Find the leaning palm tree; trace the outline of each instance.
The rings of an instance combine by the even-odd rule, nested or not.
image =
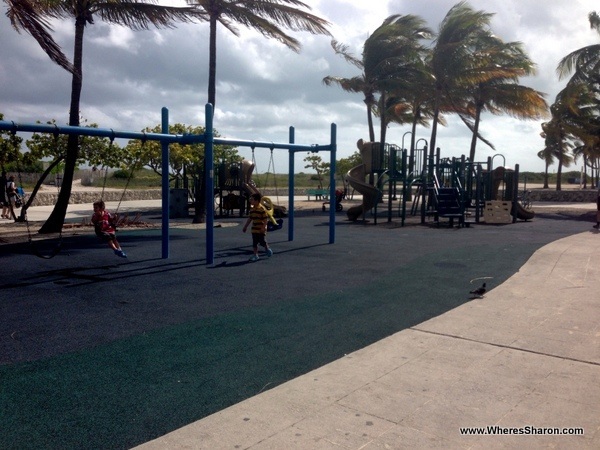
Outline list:
[[[483,64],[482,69],[486,71],[488,66],[502,67],[504,73],[491,75],[488,80],[483,80],[466,88],[466,94],[469,117],[461,114],[461,117],[473,133],[470,147],[469,160],[474,162],[477,140],[481,139],[494,149],[492,144],[488,142],[479,135],[479,127],[482,113],[486,111],[496,115],[506,114],[519,119],[539,119],[548,116],[548,106],[542,93],[526,86],[518,84],[519,77],[533,75],[535,71],[535,65],[524,52],[521,43],[517,42],[505,43],[491,34],[488,38],[479,40],[478,44],[482,44],[478,63]]]
[[[329,22],[306,11],[311,9],[306,3],[296,0],[186,0],[188,4],[196,7],[207,16],[210,24],[208,102],[215,106],[216,98],[216,42],[217,24],[219,23],[235,35],[240,35],[234,25],[235,22],[260,32],[263,36],[276,39],[294,51],[299,51],[301,46],[298,40],[284,32],[283,27],[295,31],[307,31],[314,34],[320,34],[331,35],[327,29]]]
[[[466,105],[465,88],[507,73],[503,68],[492,65],[485,65],[480,62],[481,57],[488,58],[487,54],[481,51],[481,39],[487,39],[490,35],[489,27],[492,14],[481,11],[475,11],[465,2],[460,2],[451,8],[441,23],[434,44],[429,62],[430,68],[435,81],[434,114],[430,143],[430,151],[432,155],[435,150],[437,133],[438,117],[444,105],[458,112],[465,111]]]
[[[567,85],[585,85],[589,94],[594,95],[597,99],[600,95],[600,44],[594,44],[580,48],[570,53],[561,59],[557,67],[557,71],[560,80],[572,74]],[[575,133],[584,144],[585,156],[590,156],[591,161],[597,160],[598,151],[595,142],[600,132],[597,121],[598,113],[597,101],[592,103],[588,102],[588,107],[582,110],[586,110],[587,119],[583,120],[579,116],[579,130]],[[600,15],[596,12],[591,12],[588,16],[590,27],[600,35]],[[590,105],[595,110],[595,114],[590,114],[589,109]],[[584,99],[580,98],[580,102]],[[592,167],[592,174],[594,170]]]
[[[555,101],[550,108],[552,117],[550,121],[542,124],[546,148],[558,162],[556,191],[561,191],[561,182],[562,168],[571,164],[573,158],[570,153],[578,139],[577,135],[581,132],[581,124],[590,114],[594,114],[594,110],[586,107],[596,99],[591,95],[587,85],[582,83],[569,83],[564,89],[557,94]]]
[[[79,126],[81,92],[83,83],[83,39],[86,26],[94,24],[94,16],[99,17],[102,21],[128,27],[134,30],[140,30],[149,29],[151,25],[158,28],[165,27],[173,27],[176,21],[189,22],[197,18],[204,19],[203,13],[191,8],[181,8],[161,6],[156,4],[156,0],[115,0],[111,1],[95,0],[47,0],[33,2],[29,4],[38,17],[43,17],[63,19],[73,19],[75,24],[74,49],[70,106],[69,111],[69,126]],[[39,232],[44,233],[58,232],[62,229],[71,193],[73,178],[78,158],[79,140],[77,135],[69,135],[68,140],[62,186],[55,207]],[[43,47],[47,53],[47,48]]]
[[[387,113],[391,122],[400,124],[405,123],[411,123],[411,137],[409,151],[409,165],[410,171],[416,174],[420,167],[415,167],[415,150],[417,126],[421,126],[429,129],[431,120],[433,117],[433,100],[431,96],[433,89],[433,84],[431,76],[427,72],[423,72],[419,82],[415,82],[412,89],[408,92],[402,92],[402,99],[396,103],[392,104]],[[447,121],[440,113],[437,119],[439,123],[445,126]]]
[[[563,79],[573,72],[573,80],[587,81],[588,77],[597,75],[600,71],[600,44],[593,44],[574,51],[570,53],[561,59],[557,67],[557,71],[559,79]],[[591,12],[588,17],[591,28],[595,30],[600,36],[600,17],[597,12]]]
[[[431,31],[427,28],[423,19],[413,15],[391,15],[382,23],[365,42],[363,52],[363,61],[366,78],[375,86],[380,95],[378,103],[378,109],[381,123],[380,134],[380,143],[385,143],[386,130],[390,120],[387,113],[394,103],[403,102],[409,97],[426,69],[423,62],[426,49],[420,42],[431,36]],[[388,98],[393,91],[394,102],[390,102]]]
[[[544,178],[543,188],[548,190],[549,186],[548,180],[549,176],[549,166],[554,163],[554,155],[553,150],[550,146],[546,145],[544,148],[537,153],[538,158],[544,161],[545,165]],[[545,138],[545,132],[540,133],[541,137]],[[544,122],[541,127],[544,128],[545,124]]]
[[[362,71],[361,75],[350,78],[331,76],[327,76],[322,79],[323,83],[328,86],[336,84],[340,86],[345,91],[355,93],[362,93],[364,96],[364,102],[367,107],[367,120],[369,132],[369,137],[371,142],[375,141],[375,136],[373,124],[373,109],[376,103],[375,90],[375,86],[367,80],[364,70],[364,66],[363,61],[355,57],[348,51],[348,47],[332,39],[331,44],[335,53],[342,56],[348,62],[358,68]]]

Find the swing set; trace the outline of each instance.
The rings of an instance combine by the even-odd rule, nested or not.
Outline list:
[[[251,160],[243,160],[237,163],[220,163],[218,170],[218,182],[216,186],[218,198],[218,208],[220,216],[233,214],[233,209],[239,209],[240,217],[249,211],[249,201],[252,194],[257,193],[261,195],[261,203],[267,212],[269,220],[267,227],[267,231],[275,231],[283,228],[283,217],[287,217],[287,208],[279,205],[279,193],[273,153],[274,148],[270,147],[270,157],[269,164],[263,184],[259,173],[254,180],[251,175],[257,167],[255,152],[256,147],[253,143]],[[272,174],[275,191],[276,203],[268,196],[262,194],[261,189],[266,189],[269,184],[269,178]],[[240,192],[237,196],[234,191]]]
[[[26,212],[22,212],[20,220],[25,222],[27,231],[29,245],[33,254],[38,257],[44,259],[51,259],[61,252],[63,245],[63,227],[60,228],[57,242],[49,252],[45,253],[39,248],[37,243],[34,239]],[[121,195],[116,209],[114,213],[116,216],[122,202],[138,162],[135,162],[132,166],[126,182],[125,187]],[[104,200],[104,195],[107,181],[108,167],[104,166],[104,177],[100,200]],[[23,185],[22,176],[22,172],[19,164],[17,164],[17,169],[20,187]],[[55,145],[57,148],[59,134],[55,127],[54,133]],[[110,136],[109,151],[113,148],[114,136]],[[59,193],[61,188],[57,175],[56,185]],[[142,148],[147,140],[142,137]],[[14,129],[10,131],[14,134],[17,132]],[[14,211],[10,213],[15,216]],[[60,159],[55,162],[59,163]]]
[[[12,121],[0,121],[0,130],[7,130],[14,133],[21,132],[55,133],[59,134],[107,137],[129,139],[152,140],[161,142],[163,167],[168,167],[169,155],[169,144],[174,143],[185,144],[203,143],[205,147],[205,205],[212,205],[214,198],[214,145],[227,145],[232,146],[277,149],[287,149],[289,156],[289,174],[295,173],[295,152],[313,152],[328,151],[330,155],[330,198],[332,202],[329,217],[329,244],[335,243],[335,167],[337,146],[336,141],[336,125],[331,123],[330,134],[330,143],[325,145],[301,145],[295,143],[295,130],[291,126],[289,130],[289,143],[262,142],[219,138],[214,138],[213,123],[213,105],[205,104],[205,133],[200,135],[185,134],[181,135],[169,134],[169,117],[167,107],[162,107],[161,133],[151,133],[124,131],[117,131],[109,129],[48,125],[40,123],[18,124]],[[208,267],[214,265],[214,208],[206,207],[206,259]],[[294,177],[290,175],[288,190],[289,207],[288,216],[288,241],[294,241]],[[162,213],[162,259],[169,259],[169,216]],[[169,211],[169,170],[162,170],[162,211]]]

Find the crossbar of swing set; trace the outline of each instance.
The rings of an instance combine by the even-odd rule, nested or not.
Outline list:
[[[162,161],[169,161],[169,144],[178,143],[182,145],[200,143],[205,144],[206,171],[208,175],[205,180],[206,202],[206,258],[208,267],[214,265],[214,211],[211,207],[214,196],[214,145],[246,146],[254,148],[285,149],[289,150],[289,173],[294,174],[294,156],[296,152],[303,151],[315,152],[330,151],[330,187],[329,244],[335,243],[335,162],[337,146],[336,141],[336,125],[331,123],[331,137],[329,145],[303,145],[295,144],[295,129],[290,126],[288,143],[281,143],[215,138],[213,132],[213,108],[211,104],[206,104],[205,109],[206,124],[204,135],[181,134],[177,135],[169,134],[169,123],[168,108],[162,107],[161,133],[138,132],[76,126],[33,123],[17,123],[13,121],[0,121],[0,129],[14,133],[21,132],[45,133],[89,136],[115,138],[161,141],[162,150]],[[294,176],[289,176],[289,189],[288,241],[292,241],[294,237]],[[162,227],[162,258],[166,260],[169,256],[169,227],[168,214],[163,214]],[[169,188],[168,171],[162,171],[162,210],[169,212]]]

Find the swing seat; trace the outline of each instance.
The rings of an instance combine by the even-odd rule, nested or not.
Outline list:
[[[271,221],[269,220],[267,224],[267,231],[269,232],[278,230],[282,228],[283,226],[283,220],[281,219],[276,219],[277,224],[275,224]]]

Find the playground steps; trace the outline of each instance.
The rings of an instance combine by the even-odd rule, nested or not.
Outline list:
[[[458,219],[459,226],[465,225],[465,216],[464,209],[460,203],[459,191],[455,188],[449,188],[443,187],[437,189],[436,198],[436,213],[438,225],[439,225],[439,218],[441,217],[449,219],[449,225],[453,227],[454,219]]]

